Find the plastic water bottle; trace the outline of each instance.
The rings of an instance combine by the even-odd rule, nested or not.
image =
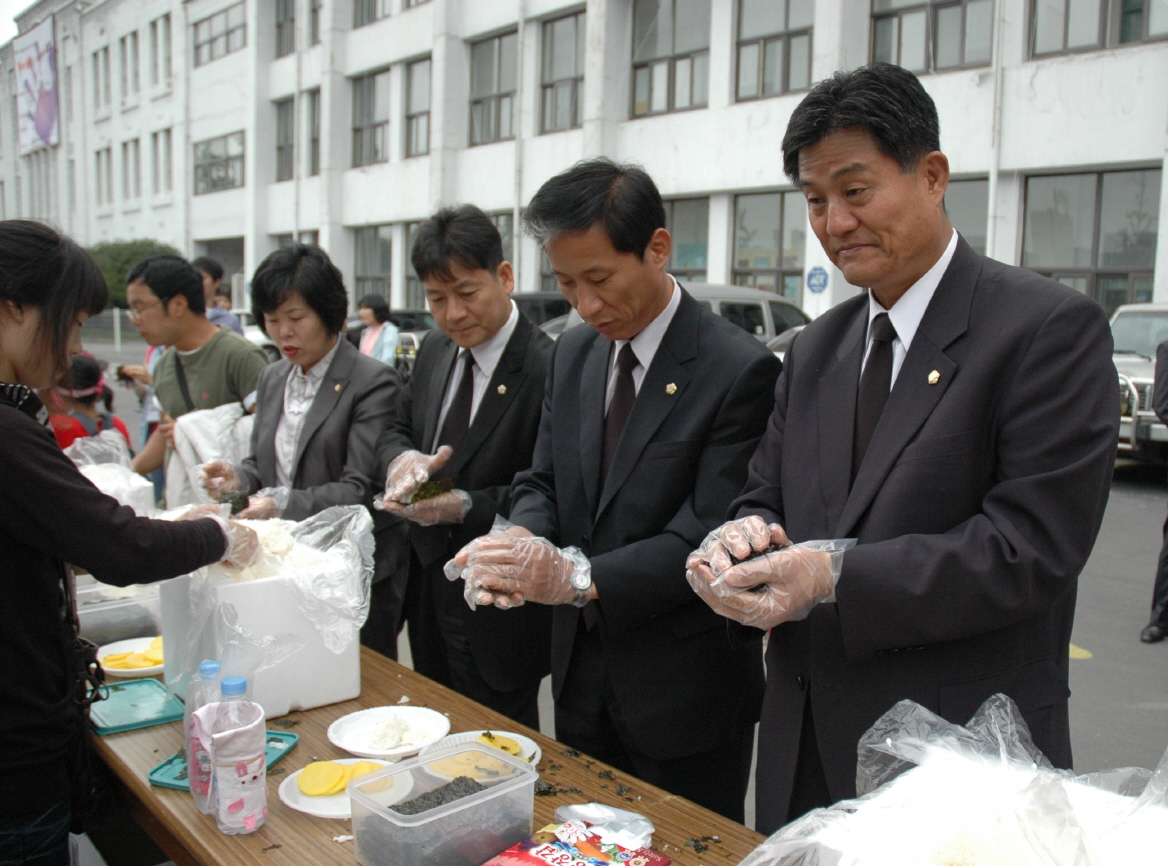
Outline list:
[[[223,702],[247,700],[249,695],[248,682],[246,678],[239,676],[224,677],[220,682],[220,692],[219,701]]]
[[[212,769],[209,756],[193,735],[192,714],[215,697],[215,686],[221,663],[216,660],[204,660],[188,686],[184,715],[185,743],[190,791],[197,807],[201,812],[209,814],[215,810],[212,795]]]
[[[214,737],[213,795],[217,827],[226,834],[252,833],[264,824],[267,816],[264,712],[262,707],[248,700],[248,681],[242,677],[225,677],[220,683],[220,698],[217,704],[207,706],[205,712],[214,710],[215,716],[210,733]]]

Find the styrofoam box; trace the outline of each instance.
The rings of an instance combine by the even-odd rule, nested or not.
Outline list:
[[[334,653],[326,647],[317,630],[301,611],[297,603],[297,591],[290,578],[276,576],[214,586],[215,603],[230,602],[236,609],[239,625],[258,639],[282,633],[298,635],[306,644],[283,661],[249,678],[250,700],[261,705],[267,718],[279,717],[293,710],[303,710],[352,699],[360,694],[360,646],[357,634],[340,654]],[[166,680],[169,686],[179,674],[178,666],[183,654],[176,649],[187,644],[191,618],[188,596],[191,577],[183,576],[163,583],[160,592]],[[237,673],[225,670],[224,675]]]

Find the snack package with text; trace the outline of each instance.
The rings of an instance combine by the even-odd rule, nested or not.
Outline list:
[[[482,866],[604,866],[608,864],[626,864],[630,866],[669,866],[671,859],[647,848],[627,849],[615,844],[605,842],[591,830],[591,825],[582,821],[569,821],[564,823],[548,825],[528,839],[515,845],[488,861]]]

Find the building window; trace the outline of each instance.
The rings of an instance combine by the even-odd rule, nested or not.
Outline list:
[[[475,145],[513,138],[513,107],[517,73],[517,34],[514,32],[472,44],[471,52],[470,144]]]
[[[953,226],[974,250],[984,255],[987,250],[987,233],[989,181],[984,179],[950,180],[944,201],[945,210]]]
[[[171,30],[170,15],[166,14],[152,22],[150,26],[151,52],[151,84],[156,85],[172,79]]]
[[[112,150],[109,146],[95,152],[95,168],[96,204],[100,207],[112,204],[113,198],[112,159]]]
[[[545,251],[541,249],[540,254],[540,291],[549,292],[559,291],[559,284]]]
[[[506,211],[488,215],[490,219],[500,233],[504,260],[514,262],[514,216],[512,211]]]
[[[319,88],[306,92],[307,102],[307,128],[309,145],[308,152],[308,175],[313,176],[320,175],[320,135],[321,129],[320,118],[321,114],[320,107],[321,94]]]
[[[136,138],[122,143],[123,199],[128,201],[140,199],[141,194],[141,174],[140,151],[140,140]]]
[[[119,55],[121,70],[121,96],[123,100],[140,92],[139,43],[137,30],[119,39]]]
[[[633,88],[633,117],[706,106],[708,99],[710,0],[634,0]]]
[[[802,193],[793,191],[742,195],[736,196],[735,209],[733,282],[738,285],[751,286],[779,294],[801,306],[802,294],[804,249],[808,226],[806,202]]]
[[[353,24],[354,28],[363,26],[390,15],[390,0],[353,0],[354,19]]]
[[[409,309],[427,309],[428,306],[423,284],[418,278],[411,264],[407,268],[405,305]],[[407,255],[411,255],[422,222],[412,222],[406,224],[405,229],[407,245]]]
[[[294,236],[290,232],[285,234],[277,234],[273,236],[277,249],[284,249],[292,246],[294,242]]]
[[[287,98],[276,103],[276,111],[277,115],[276,130],[277,145],[276,150],[276,182],[291,180],[294,175],[295,102],[293,98]]]
[[[197,67],[244,48],[246,44],[246,29],[245,4],[241,2],[213,15],[196,22],[193,26],[194,42],[194,66]]]
[[[1031,55],[1036,56],[1093,49],[1168,37],[1168,5],[1162,0],[1033,0],[1031,11]]]
[[[306,230],[299,233],[299,242],[308,245],[319,246],[319,230]]]
[[[811,52],[811,31],[814,7],[813,0],[742,0],[739,6],[737,100],[771,96],[806,88],[810,85]]]
[[[172,190],[173,165],[172,136],[171,128],[152,133],[152,192],[157,195]]]
[[[872,27],[872,59],[896,64],[915,72],[920,72],[987,65],[991,59],[993,16],[993,0],[873,0]]]
[[[581,12],[547,22],[543,26],[542,79],[542,132],[548,132],[580,127],[582,122],[583,77],[585,48],[585,13]]]
[[[391,239],[391,227],[387,225],[376,225],[355,228],[355,245],[356,298],[369,294],[379,294],[388,299],[390,295]]]
[[[320,24],[322,4],[322,0],[309,0],[309,45],[315,45],[321,42]]]
[[[429,1],[427,0],[403,0],[403,9],[413,8],[414,7],[419,6]]]
[[[276,0],[276,57],[282,57],[295,52],[295,6],[296,0]]]
[[[73,66],[68,64],[65,68],[64,86],[64,98],[65,104],[64,121],[67,125],[74,118],[73,96]],[[2,155],[2,149],[0,149],[0,155]]]
[[[353,166],[355,167],[388,161],[389,70],[379,72],[353,79]]]
[[[199,195],[244,186],[244,134],[243,131],[199,142],[194,144],[194,194]]]
[[[1151,301],[1160,201],[1161,169],[1150,169],[1027,177],[1022,265],[1049,276],[1098,300],[1109,316],[1119,304]]]
[[[406,157],[428,154],[429,150],[429,139],[431,62],[430,57],[407,64],[406,101]]]
[[[109,50],[108,46],[95,51],[92,56],[94,89],[94,100],[95,108],[100,110],[109,107],[111,100],[111,88]]]
[[[666,226],[672,237],[672,249],[668,271],[679,280],[691,282],[707,282],[708,231],[709,198],[702,198],[665,201]]]

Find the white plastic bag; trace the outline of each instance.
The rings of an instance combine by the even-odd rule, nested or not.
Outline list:
[[[151,481],[118,463],[80,464],[79,471],[95,485],[101,492],[134,509],[138,516],[153,516],[156,511],[154,497],[154,487]]]
[[[1113,866],[1162,861],[1163,832],[1168,826],[1168,754],[1154,776],[1146,770],[1125,770],[1080,777],[1053,768],[1033,744],[1019,710],[1007,696],[997,694],[986,701],[965,727],[951,724],[910,700],[898,703],[866,732],[858,746],[857,798],[814,811],[779,830],[743,861],[742,866],[979,866]]]
[[[173,436],[174,450],[169,453],[166,475],[166,499],[168,507],[173,508],[188,504],[206,504],[212,501],[199,481],[198,472],[203,463],[216,459],[226,460],[234,464],[241,463],[249,452],[254,415],[245,415],[240,403],[231,403],[211,409],[189,412],[176,420]]]
[[[115,464],[130,469],[132,461],[129,447],[124,436],[116,430],[103,430],[92,436],[79,437],[65,449],[64,453],[79,467],[90,465]]]

